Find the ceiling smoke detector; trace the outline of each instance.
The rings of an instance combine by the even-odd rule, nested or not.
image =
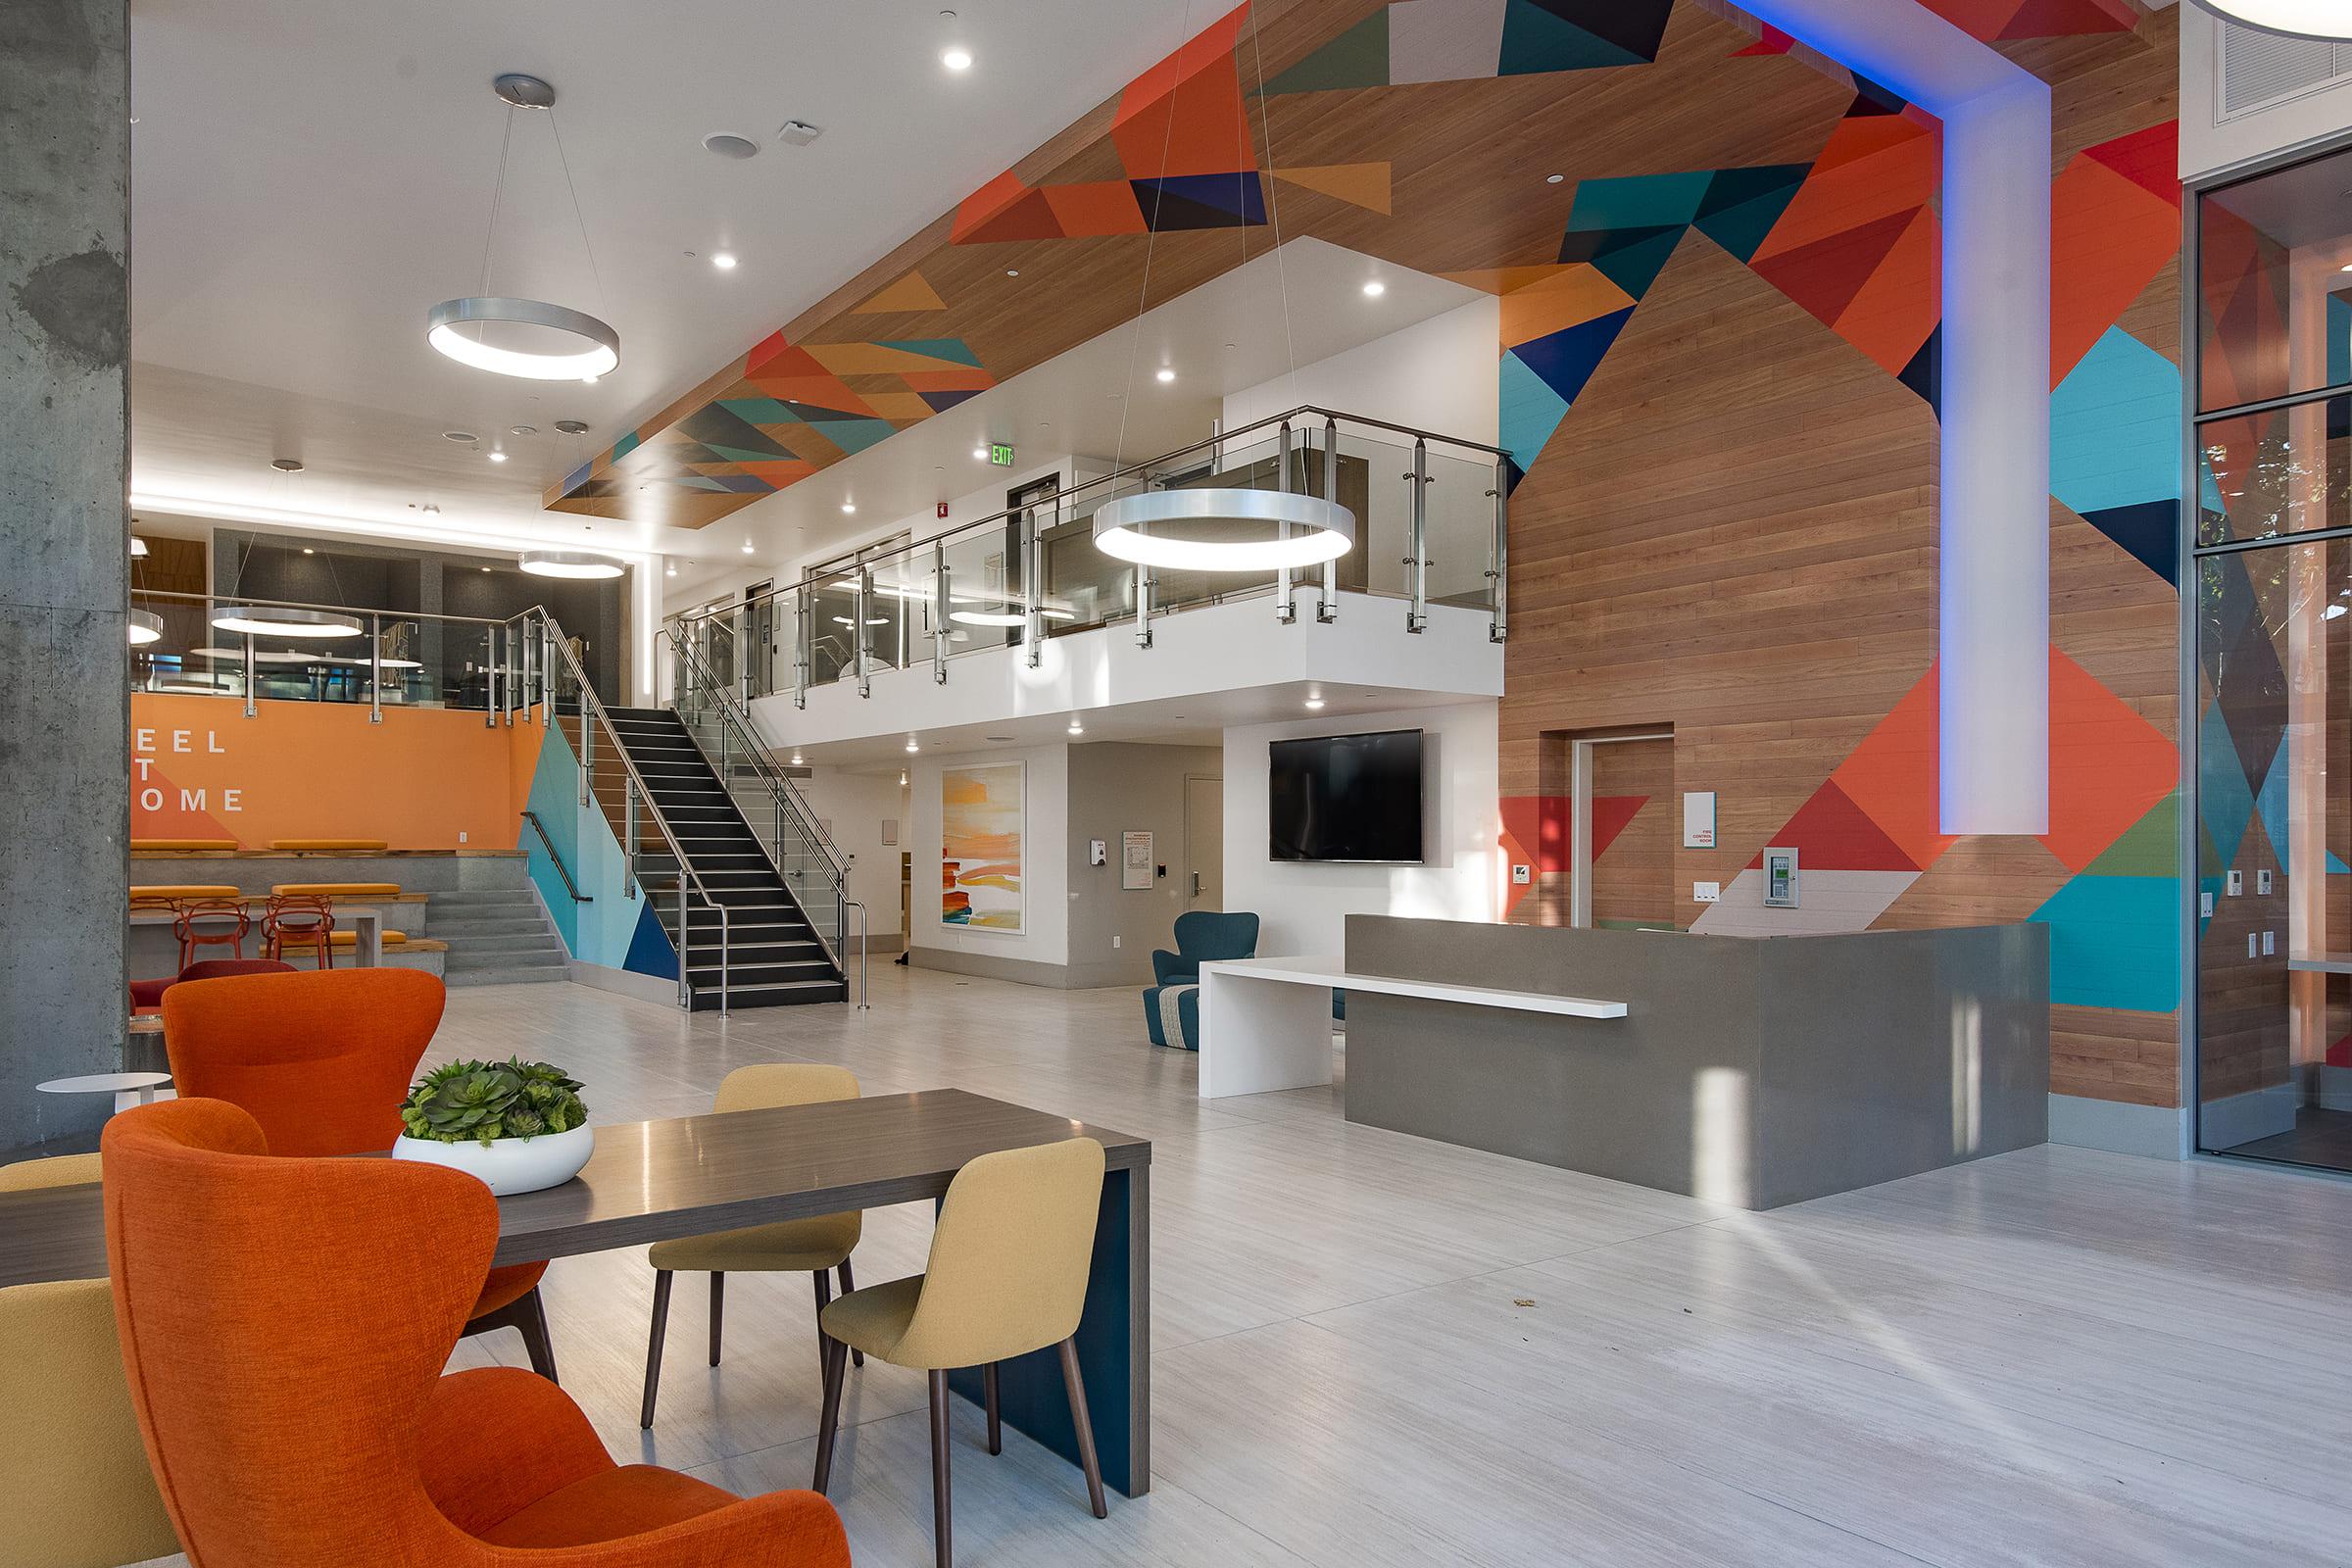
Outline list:
[[[777,133],[777,140],[786,145],[807,146],[823,134],[821,127],[800,120],[790,120],[781,125]]]
[[[760,149],[756,141],[736,133],[719,131],[708,134],[703,139],[703,146],[713,155],[732,160],[745,160],[755,157]]]
[[[518,424],[511,427],[510,433],[516,436],[529,436],[537,433],[536,427],[526,424]]]

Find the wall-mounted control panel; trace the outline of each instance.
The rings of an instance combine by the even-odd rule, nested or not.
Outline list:
[[[1766,906],[1792,908],[1799,906],[1798,851],[1793,847],[1765,848],[1762,857],[1764,882],[1763,903]]]

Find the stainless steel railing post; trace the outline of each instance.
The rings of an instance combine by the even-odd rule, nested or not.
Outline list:
[[[858,920],[858,1010],[871,1010],[868,986],[869,970],[868,955],[870,919],[866,907],[861,901],[844,900],[843,905],[843,925],[847,922],[846,910],[850,908],[857,908]]]
[[[1022,512],[1023,635],[1026,664],[1036,668],[1042,662],[1042,541],[1035,509],[1033,505]]]
[[[945,684],[948,678],[947,667],[951,607],[948,567],[945,559],[945,544],[935,541],[933,547],[934,607],[933,612],[933,658],[935,682]]]
[[[1336,419],[1327,417],[1324,427],[1323,482],[1322,497],[1326,500],[1337,503],[1339,468],[1338,439],[1339,433]],[[1335,559],[1323,563],[1321,586],[1317,608],[1317,622],[1328,623],[1336,621],[1339,607],[1338,588],[1338,564]],[[1358,518],[1358,528],[1368,527],[1368,519]],[[1359,548],[1365,542],[1359,539]]]
[[[1508,459],[1497,458],[1494,471],[1494,518],[1489,576],[1491,587],[1491,609],[1490,640],[1497,644],[1507,640],[1508,509]]]
[[[243,634],[242,645],[244,675],[244,698],[243,716],[250,719],[257,715],[256,695],[257,688],[256,675],[257,661],[254,635],[250,632]]]
[[[1291,420],[1285,419],[1277,436],[1274,451],[1274,489],[1287,495],[1291,487]],[[1274,618],[1287,626],[1298,618],[1298,610],[1290,600],[1295,587],[1291,580],[1291,567],[1285,566],[1274,574]],[[1277,523],[1278,537],[1288,539],[1291,535],[1291,524]]]
[[[1412,454],[1412,470],[1406,475],[1411,487],[1409,516],[1409,554],[1406,562],[1410,599],[1406,626],[1407,633],[1420,634],[1427,624],[1427,454],[1425,441],[1416,438]]]
[[[381,662],[381,613],[371,613],[369,617],[370,659],[370,723],[378,724],[382,723],[381,689],[382,668]]]
[[[526,616],[516,623],[516,638],[521,644],[520,656],[522,672],[519,706],[526,723],[533,720],[533,699],[534,685],[541,675],[535,664],[535,638],[530,635],[528,620]]]
[[[1135,595],[1137,607],[1137,627],[1135,638],[1139,648],[1150,649],[1152,645],[1152,580],[1148,566],[1138,563],[1135,568]]]
[[[859,697],[870,699],[872,693],[867,621],[871,591],[871,572],[867,566],[860,565],[855,585],[853,618],[856,623],[853,629],[853,646]]]
[[[806,709],[811,673],[812,651],[811,634],[811,601],[808,582],[805,578],[795,589],[795,704],[798,709]]]

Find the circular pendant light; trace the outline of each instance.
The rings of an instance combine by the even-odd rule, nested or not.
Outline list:
[[[1353,547],[1354,514],[1334,502],[1309,495],[1251,489],[1197,488],[1146,491],[1118,498],[1100,506],[1093,516],[1093,542],[1102,553],[1132,564],[1175,569],[1259,571],[1303,567],[1338,559]]]
[[[134,647],[151,645],[163,638],[164,624],[160,615],[152,612],[134,609],[128,612],[127,636],[128,645]]]
[[[359,620],[344,613],[278,606],[253,605],[220,605],[209,620],[212,627],[235,633],[308,639],[333,639],[364,634]]]
[[[618,368],[618,333],[601,319],[578,311],[542,301],[489,294],[489,268],[515,110],[547,111],[590,272],[596,274],[595,260],[553,115],[556,91],[545,79],[520,74],[505,74],[494,79],[493,91],[508,107],[507,134],[502,149],[484,264],[481,295],[443,301],[427,314],[427,341],[436,351],[469,368],[526,379],[593,381]]]
[[[2200,8],[2229,23],[2264,32],[2308,39],[2352,41],[2352,7],[2343,0],[2194,0]]]
[[[608,558],[586,553],[555,550],[524,551],[519,558],[520,569],[526,573],[543,577],[583,580],[615,578],[624,574],[622,564]]]
[[[441,302],[427,316],[427,341],[437,351],[461,364],[496,373],[538,380],[589,380],[613,370],[618,365],[618,338],[613,329],[594,317],[546,302],[504,297],[469,297]],[[535,338],[552,334],[564,343],[542,351],[493,344],[480,335],[468,336],[459,329],[466,324],[528,328]]]
[[[1019,600],[1008,595],[951,594],[952,604],[982,606],[986,608],[950,610],[949,619],[953,622],[977,626],[1017,628],[1026,624],[1026,614]],[[1054,605],[1042,605],[1038,612],[1042,620],[1068,622],[1076,618],[1074,611]]]

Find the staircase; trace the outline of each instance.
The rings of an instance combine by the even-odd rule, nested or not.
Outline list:
[[[725,1006],[759,1006],[847,1001],[846,980],[718,775],[676,714],[666,710],[608,708],[605,716],[697,879],[726,910],[723,965],[720,914],[688,896],[686,972],[694,1010],[715,1010]],[[638,877],[665,914],[674,911],[677,895],[668,884],[675,868],[666,850],[649,851],[643,847],[659,838],[649,831],[641,835]]]
[[[429,935],[448,944],[444,973],[445,983],[452,987],[564,981],[566,977],[565,951],[528,885],[519,887],[468,889],[431,894],[429,907]]]

